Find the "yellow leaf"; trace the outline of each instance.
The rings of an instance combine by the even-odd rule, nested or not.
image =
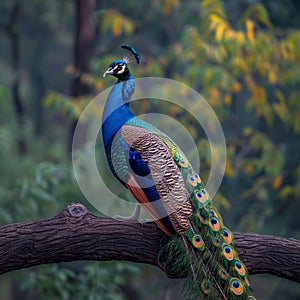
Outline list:
[[[228,41],[234,40],[235,38],[235,33],[232,29],[228,29],[224,34],[224,38]]]
[[[251,43],[254,42],[254,22],[252,20],[248,19],[246,19],[245,23],[246,27],[247,35],[248,38]]]
[[[226,30],[227,26],[227,24],[223,22],[218,24],[220,25],[218,26],[217,26],[215,34],[215,37],[217,41],[221,41],[223,37],[224,31]]]
[[[292,194],[293,190],[293,187],[289,185],[284,186],[281,190],[280,189],[279,195],[281,199],[283,199],[287,197],[291,194]]]
[[[268,79],[271,84],[275,84],[277,81],[277,71],[276,73],[274,69],[271,69],[268,74]]]
[[[211,21],[215,22],[219,22],[223,20],[219,15],[215,14],[210,14],[209,18],[210,18]]]
[[[170,1],[164,1],[165,3],[163,10],[164,14],[168,15],[170,13],[171,9],[171,5]]]
[[[243,45],[245,41],[245,37],[244,32],[240,31],[237,31],[235,34],[235,38],[237,41],[239,45]]]
[[[240,83],[236,81],[232,84],[231,88],[233,93],[239,93],[241,91],[242,87]]]
[[[174,8],[178,8],[180,5],[180,0],[161,0],[159,1],[163,3],[163,13],[166,15],[170,14],[170,13],[173,7]]]
[[[215,36],[217,41],[219,41],[223,38],[224,34],[230,27],[229,23],[224,19],[218,15],[216,14],[210,14],[209,18],[210,18],[211,23],[210,24],[210,29],[211,31],[215,31]]]
[[[209,103],[213,106],[214,106],[218,105],[220,98],[219,100],[220,96],[220,93],[218,89],[214,87],[210,87],[212,88],[209,88]]]
[[[226,164],[225,170],[225,174],[229,176],[233,176],[234,175],[234,171],[232,165],[231,160],[227,159]]]
[[[106,13],[102,19],[102,30],[105,31],[111,30],[112,32],[115,36],[119,36],[124,32],[128,34],[132,33],[132,32],[134,28],[133,24],[131,20],[114,9],[110,9],[104,12]]]
[[[230,105],[231,103],[232,97],[231,99],[231,94],[228,94],[228,93],[224,95],[224,102],[226,105]]]
[[[248,136],[252,134],[253,133],[253,129],[250,127],[246,127],[243,132],[243,133],[244,136]]]
[[[285,121],[289,119],[290,118],[290,114],[287,107],[285,98],[283,94],[280,90],[276,90],[275,93],[276,97],[279,101],[279,103],[274,103],[272,106],[274,110],[278,116],[282,121]]]
[[[115,19],[112,27],[113,34],[116,36],[120,36],[122,32],[122,21],[119,19]]]
[[[266,92],[266,90],[262,87],[256,84],[255,84],[252,89],[253,97],[256,101],[258,104],[262,106],[266,104],[267,97]]]
[[[275,94],[281,105],[285,104],[283,105],[285,105],[286,101],[284,96],[282,92],[280,90],[277,90],[276,89]]]
[[[276,190],[279,189],[282,184],[283,178],[280,174],[279,176],[277,176],[273,179],[272,183],[272,187]]]

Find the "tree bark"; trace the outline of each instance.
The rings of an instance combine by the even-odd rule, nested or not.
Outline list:
[[[93,52],[95,39],[95,27],[92,22],[92,15],[94,11],[95,4],[95,0],[76,0],[76,31],[74,49],[74,60],[76,72],[79,75],[74,78],[72,89],[72,96],[78,96],[90,93],[91,90],[89,85],[81,81],[80,75],[85,72],[90,72],[90,64]]]
[[[80,260],[96,260],[100,261],[115,260],[122,260],[149,264],[157,266],[171,278],[177,278],[178,274],[172,274],[166,267],[166,257],[160,256],[160,251],[169,238],[153,223],[140,224],[123,222],[108,218],[98,217],[89,212],[82,204],[70,204],[61,213],[54,217],[23,223],[10,224],[0,227],[0,274],[11,271],[36,265],[59,262],[66,262]],[[245,263],[250,274],[268,273],[300,283],[300,241],[290,238],[284,238],[252,233],[240,233],[234,232],[235,242],[241,258]]]
[[[74,48],[74,56],[75,72],[75,76],[72,83],[71,94],[72,97],[77,97],[91,93],[91,87],[86,83],[81,80],[81,75],[90,71],[90,65],[94,48],[95,36],[95,27],[92,22],[92,15],[94,11],[95,4],[95,0],[76,0],[76,30]],[[73,121],[70,127],[69,137],[68,142],[68,150],[71,151],[74,132],[78,121]]]

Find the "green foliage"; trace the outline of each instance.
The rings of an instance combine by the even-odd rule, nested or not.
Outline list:
[[[37,165],[32,172],[22,178],[19,178],[14,184],[14,189],[11,191],[10,196],[2,200],[4,214],[12,216],[12,220],[9,221],[17,222],[35,219],[39,217],[45,217],[56,213],[64,207],[69,199],[75,198],[79,200],[81,197],[80,191],[76,185],[74,176],[70,167],[62,164],[58,165],[48,162],[42,162]],[[16,206],[16,200],[18,204]]]
[[[35,289],[38,297],[46,300],[51,299],[70,299],[79,300],[83,299],[96,300],[124,300],[121,286],[126,284],[129,279],[134,275],[139,275],[139,269],[134,265],[127,263],[113,262],[115,263],[105,263],[87,262],[85,263],[74,263],[70,266],[63,264],[53,264],[50,266],[43,266],[38,268],[29,274],[29,278],[22,284],[21,288],[25,293],[29,292],[33,289]]]

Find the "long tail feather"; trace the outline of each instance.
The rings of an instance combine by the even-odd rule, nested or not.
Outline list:
[[[252,299],[248,276],[246,268],[239,258],[234,243],[232,234],[228,228],[224,226],[222,218],[203,185],[201,178],[194,170],[181,150],[171,139],[150,125],[136,118],[129,121],[129,125],[123,126],[122,131],[122,136],[130,146],[138,151],[143,159],[148,164],[155,185],[177,235],[171,237],[171,241],[166,248],[166,253],[169,259],[169,268],[175,273],[188,278],[185,290],[189,292],[185,299],[206,299],[241,300]]]

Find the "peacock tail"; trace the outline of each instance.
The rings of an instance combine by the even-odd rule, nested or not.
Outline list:
[[[241,300],[252,299],[248,273],[244,264],[239,258],[234,242],[232,232],[224,225],[221,215],[213,203],[198,173],[193,168],[180,148],[166,135],[157,128],[133,115],[128,104],[130,97],[134,90],[132,83],[134,81],[125,60],[112,62],[107,72],[119,79],[108,97],[105,110],[111,112],[108,114],[104,113],[104,121],[102,130],[107,158],[110,168],[119,181],[128,188],[136,199],[157,224],[171,239],[163,250],[168,259],[168,268],[177,274],[184,275],[187,279],[184,288],[184,299],[237,299]],[[140,58],[135,50],[127,45],[124,49],[133,53],[125,57],[134,56],[138,63]],[[129,80],[131,84],[125,84]]]

